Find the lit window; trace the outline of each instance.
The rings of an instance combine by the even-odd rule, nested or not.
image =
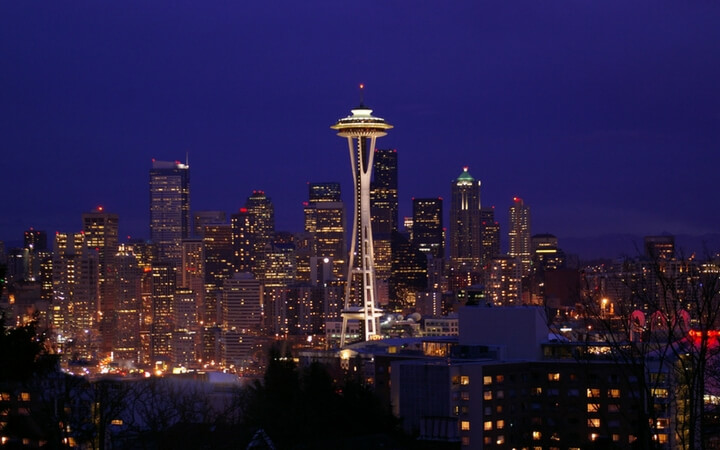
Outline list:
[[[668,435],[663,433],[664,434],[659,434],[657,435],[657,439],[658,443],[663,444],[667,443],[668,441]]]
[[[484,391],[484,395],[483,396],[484,400],[492,400],[492,391]]]
[[[587,397],[591,398],[595,398],[600,397],[600,389],[592,388],[588,388],[587,391]]]
[[[491,430],[493,429],[493,425],[492,421],[485,421],[484,424],[484,430],[487,431]]]
[[[30,401],[30,394],[27,392],[22,392],[20,395],[20,399],[23,401]]]
[[[600,404],[598,403],[588,403],[587,406],[587,412],[592,413],[598,412],[600,408]]]
[[[658,420],[657,418],[656,427],[658,429],[664,429],[668,427],[669,422],[667,418],[659,418]]]
[[[496,443],[497,445],[501,445],[505,443],[504,435],[498,435],[496,439]]]
[[[598,440],[597,439],[599,435],[596,433],[591,433],[589,436],[589,440],[592,441]]]
[[[540,440],[542,437],[542,435],[540,431],[533,431],[532,434],[533,440]]]
[[[530,389],[530,394],[534,396],[541,395],[542,393],[542,388],[540,387],[535,387]]]
[[[618,434],[612,434],[612,438],[613,442],[619,442],[620,440],[620,435]]]
[[[123,425],[123,421],[120,419],[115,419],[110,422],[112,423],[110,424],[119,426]]]
[[[498,430],[502,430],[504,427],[504,420],[498,420],[496,423],[496,429]]]
[[[620,390],[618,389],[609,389],[608,392],[608,397],[615,398],[619,398],[620,396]]]
[[[496,382],[498,383],[502,383],[504,380],[504,375],[496,375]]]
[[[652,389],[651,390],[651,394],[653,397],[660,398],[667,398],[668,396],[668,390],[664,388],[654,388]]]
[[[560,381],[560,373],[548,373],[548,381]]]
[[[461,430],[464,431],[469,431],[470,429],[470,422],[468,421],[461,421]]]
[[[492,443],[492,438],[489,436],[485,436],[483,439],[484,444],[487,445],[491,445]]]
[[[483,384],[486,385],[490,385],[492,382],[492,377],[490,376],[484,376],[483,379]]]
[[[589,418],[587,424],[588,427],[591,428],[599,428],[601,423],[599,418]]]
[[[469,376],[461,376],[460,380],[460,384],[463,385],[469,385],[470,381],[470,380]]]

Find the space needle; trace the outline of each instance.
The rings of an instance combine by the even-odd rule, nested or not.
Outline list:
[[[384,136],[392,126],[383,119],[372,115],[372,110],[364,105],[362,95],[364,85],[360,85],[361,98],[360,105],[351,110],[351,115],[340,119],[331,128],[337,130],[338,136],[347,138],[355,189],[355,202],[352,241],[349,257],[348,273],[345,291],[345,301],[342,313],[342,326],[340,346],[345,347],[348,319],[362,320],[364,328],[364,337],[366,341],[380,338],[379,318],[382,314],[376,303],[373,241],[370,208],[370,186],[376,138]]]

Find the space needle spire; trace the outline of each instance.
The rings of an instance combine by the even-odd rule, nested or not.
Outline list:
[[[345,291],[345,300],[342,316],[343,320],[340,346],[344,347],[346,343],[347,323],[350,319],[362,320],[365,341],[380,338],[379,318],[382,314],[376,303],[373,239],[371,225],[370,202],[370,184],[373,165],[373,159],[376,139],[385,135],[392,126],[383,119],[372,115],[372,110],[364,105],[363,96],[364,85],[360,84],[360,106],[351,110],[351,115],[340,119],[331,128],[337,130],[337,135],[347,139],[355,188],[355,202],[352,241],[349,257],[348,273]]]

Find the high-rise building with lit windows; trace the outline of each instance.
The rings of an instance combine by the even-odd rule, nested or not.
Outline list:
[[[480,181],[475,179],[468,171],[468,167],[464,167],[462,172],[451,184],[450,233],[450,254],[451,262],[454,267],[466,266],[470,270],[475,270],[480,266],[482,252],[481,237],[481,210]]]
[[[172,362],[171,341],[174,325],[173,313],[172,309],[176,287],[176,267],[168,262],[159,262],[154,264],[151,269],[151,298],[152,312],[150,330],[150,362],[161,361]]]
[[[305,222],[305,232],[312,234],[313,238],[312,243],[313,249],[310,257],[331,258],[333,262],[333,275],[337,278],[342,278],[345,274],[345,265],[347,254],[347,248],[345,242],[345,208],[341,198],[340,183],[309,183],[309,193],[308,202],[304,204]]]
[[[98,356],[96,352],[99,346],[97,329],[99,302],[99,251],[85,247],[85,236],[83,232],[75,233],[63,233],[57,232],[56,236],[53,266],[53,293],[52,322],[59,334],[58,343],[67,357],[77,359],[91,359]]]
[[[481,229],[481,264],[486,265],[491,259],[500,255],[500,228],[499,223],[495,220],[494,211],[494,207],[483,207],[480,214],[481,220],[480,231]]]
[[[189,237],[190,227],[190,181],[189,166],[178,161],[172,162],[153,160],[150,172],[150,240],[155,243],[158,254],[158,261],[169,262],[176,267],[180,267],[182,256],[181,240]]]
[[[102,341],[102,351],[107,352],[112,351],[113,339],[117,329],[116,304],[117,286],[116,282],[117,272],[115,261],[118,250],[118,215],[106,212],[101,205],[92,211],[82,215],[83,227],[85,238],[85,244],[87,248],[97,250],[99,262],[99,308],[98,312],[99,328]]]
[[[398,216],[398,152],[394,149],[376,149],[373,164],[373,181],[371,182],[370,195],[371,214],[373,237],[375,270],[378,301],[381,305],[389,302],[389,281],[392,274],[392,231],[399,231]]]
[[[232,240],[233,248],[235,270],[238,272],[251,272],[253,260],[253,249],[251,231],[251,220],[248,208],[244,207],[239,209],[237,213],[231,215]]]
[[[374,235],[392,234],[390,232],[398,230],[398,154],[396,149],[375,149],[375,154],[373,164],[373,179],[370,190],[371,204],[371,213],[373,224],[373,231]]]
[[[519,259],[521,263],[521,271],[523,276],[528,275],[530,271],[532,258],[531,247],[530,212],[529,207],[525,205],[522,199],[514,196],[512,205],[509,209],[509,250],[508,254]]]
[[[117,291],[115,315],[116,319],[116,331],[113,337],[113,352],[115,360],[131,361],[135,363],[140,363],[140,331],[141,315],[143,270],[140,266],[139,261],[133,250],[132,245],[121,244],[115,260],[117,275]]]
[[[233,365],[240,367],[250,357],[257,342],[257,338],[262,324],[262,316],[264,292],[263,285],[249,273],[235,273],[233,277],[225,280],[222,289],[220,322],[221,328],[221,360],[226,365]]]
[[[205,247],[202,239],[187,239],[182,242],[183,249],[182,270],[180,285],[181,288],[192,290],[195,296],[196,306],[198,313],[196,320],[204,322],[205,298]]]
[[[444,258],[444,236],[443,221],[442,198],[413,198],[413,230],[412,241],[415,246],[422,252],[433,258]]]
[[[245,206],[247,210],[249,222],[249,234],[252,252],[250,256],[253,273],[259,278],[263,277],[258,272],[261,266],[260,262],[264,256],[265,247],[272,242],[275,230],[274,209],[271,199],[267,197],[264,191],[256,190],[252,194],[247,200]]]

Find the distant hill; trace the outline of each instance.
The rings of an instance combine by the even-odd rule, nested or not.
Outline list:
[[[592,237],[559,238],[559,246],[568,254],[578,255],[581,261],[585,261],[597,259],[612,259],[637,256],[644,253],[643,242],[644,236],[625,234],[610,234]],[[682,235],[675,235],[676,250],[687,257],[694,253],[700,257],[720,252],[720,233],[713,233],[700,236]]]

